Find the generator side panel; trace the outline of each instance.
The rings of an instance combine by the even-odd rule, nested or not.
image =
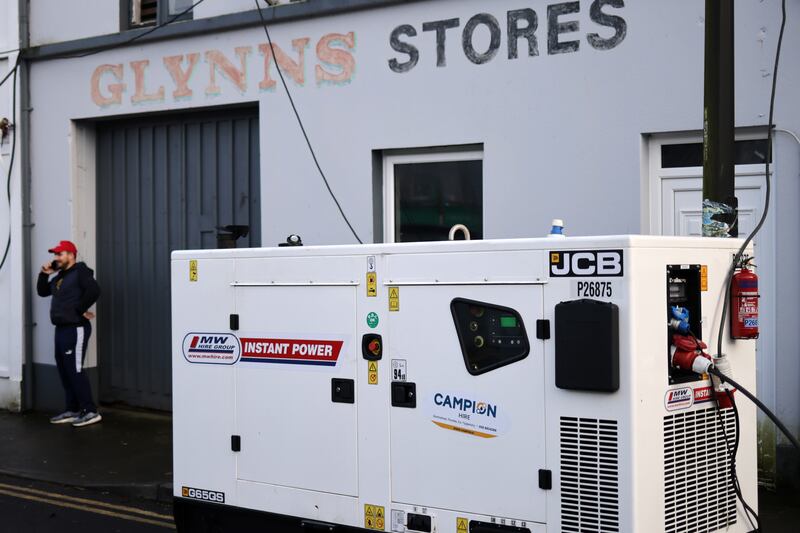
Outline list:
[[[234,280],[234,261],[230,259],[213,259],[204,258],[195,260],[173,260],[171,264],[173,421],[173,461],[174,496],[205,503],[228,504],[236,501],[236,465],[235,454],[231,448],[231,438],[234,433],[234,369],[241,352],[239,341],[230,328],[230,315],[234,309],[234,292],[231,284]]]
[[[549,276],[544,289],[544,317],[551,325],[551,338],[544,343],[547,453],[548,468],[552,470],[552,490],[548,498],[547,531],[637,531],[632,522],[633,500],[638,496],[629,482],[634,470],[632,434],[641,430],[632,419],[632,406],[636,400],[633,384],[636,379],[632,363],[634,329],[639,319],[631,309],[631,265],[629,248],[594,246],[580,243],[580,249],[573,249],[576,245],[567,239],[553,242],[543,259]]]
[[[667,328],[672,306],[689,313],[690,334],[709,346],[706,352],[712,355],[717,352],[717,336],[725,288],[725,281],[736,243],[727,243],[719,248],[635,248],[630,250],[630,287],[632,295],[631,310],[634,318],[632,367],[634,399],[632,417],[636,430],[633,434],[633,485],[635,493],[632,530],[673,532],[691,530],[744,532],[752,529],[733,491],[729,475],[728,445],[732,445],[736,434],[732,409],[717,410],[711,381],[706,376],[669,368],[670,346],[675,330]],[[757,508],[756,427],[756,409],[742,394],[735,394],[740,418],[740,443],[736,461],[738,477],[745,499],[751,507]],[[731,341],[726,323],[722,349],[730,361],[733,377],[754,393],[756,382],[755,340]]]

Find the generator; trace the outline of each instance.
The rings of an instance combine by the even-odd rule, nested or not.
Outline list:
[[[358,531],[476,533],[750,531],[754,529],[737,498],[736,485],[751,508],[757,504],[756,413],[751,402],[739,401],[737,413],[718,398],[736,393],[716,388],[701,363],[716,345],[728,271],[740,240],[642,236],[604,236],[341,246],[306,246],[173,252],[172,257],[172,340],[175,516],[178,531]],[[723,343],[727,372],[751,392],[756,388],[754,340],[731,340],[726,331]]]

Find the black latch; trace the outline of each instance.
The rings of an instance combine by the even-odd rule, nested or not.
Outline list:
[[[331,381],[331,394],[332,402],[337,403],[355,404],[355,393],[354,380],[347,379],[333,378]]]
[[[539,488],[543,490],[552,490],[552,474],[551,470],[545,469],[541,469],[538,471],[539,481]]]
[[[430,533],[432,530],[432,521],[430,516],[418,514],[410,513],[407,516],[406,527],[410,530]]]
[[[235,331],[239,329],[239,315],[237,314],[230,314],[229,324],[230,328],[229,329],[233,331]]]
[[[241,436],[237,435],[232,435],[231,438],[231,450],[234,452],[240,452],[241,450]]]
[[[545,319],[540,319],[536,321],[536,339],[547,340],[551,338],[550,325],[550,321]]]
[[[391,394],[392,406],[396,407],[411,408],[416,408],[416,384],[408,382],[392,382],[391,389]]]
[[[365,334],[362,338],[362,354],[364,358],[369,361],[377,361],[382,359],[382,349],[383,348],[381,335],[377,334]]]

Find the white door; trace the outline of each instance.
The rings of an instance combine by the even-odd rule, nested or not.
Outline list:
[[[348,401],[333,401],[333,379],[354,383],[356,375],[355,310],[356,286],[292,286],[236,287],[236,307],[240,322],[241,357],[236,366],[236,426],[242,442],[237,465],[237,479],[295,488],[352,496],[358,496],[357,447],[357,414],[354,396]]]
[[[542,318],[543,305],[542,287],[537,285],[491,286],[425,286],[401,286],[402,300],[400,313],[389,313],[390,353],[394,364],[401,359],[403,372],[393,377],[415,385],[416,406],[395,406],[395,382],[391,412],[391,455],[392,500],[399,503],[540,522],[545,522],[546,491],[538,487],[538,470],[545,467],[543,341],[536,339],[536,320]]]
[[[679,236],[702,236],[702,175],[693,177],[673,177],[661,179],[661,234]],[[751,175],[737,176],[736,195],[739,203],[738,218],[740,238],[748,235],[758,221],[763,208],[763,198],[761,190],[764,174],[756,176]]]

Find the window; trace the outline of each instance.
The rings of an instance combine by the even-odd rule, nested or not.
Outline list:
[[[663,168],[703,167],[703,142],[695,143],[661,144],[661,164]],[[734,161],[736,165],[764,164],[767,156],[768,148],[766,139],[735,140],[734,147]]]
[[[456,297],[451,303],[451,309],[465,364],[468,372],[473,375],[479,375],[523,359],[529,354],[530,348],[522,318],[518,312],[510,308]]]
[[[447,240],[451,229],[454,225],[461,224],[467,228],[471,239],[483,239],[483,152],[478,150],[432,151],[384,155],[384,242],[407,242]],[[456,238],[464,238],[463,233],[458,232]]]
[[[128,29],[159,24],[163,24],[168,20],[176,15],[182,13],[193,5],[195,0],[122,0],[127,7],[130,16],[128,20]],[[192,19],[192,11],[188,11],[181,19]]]

